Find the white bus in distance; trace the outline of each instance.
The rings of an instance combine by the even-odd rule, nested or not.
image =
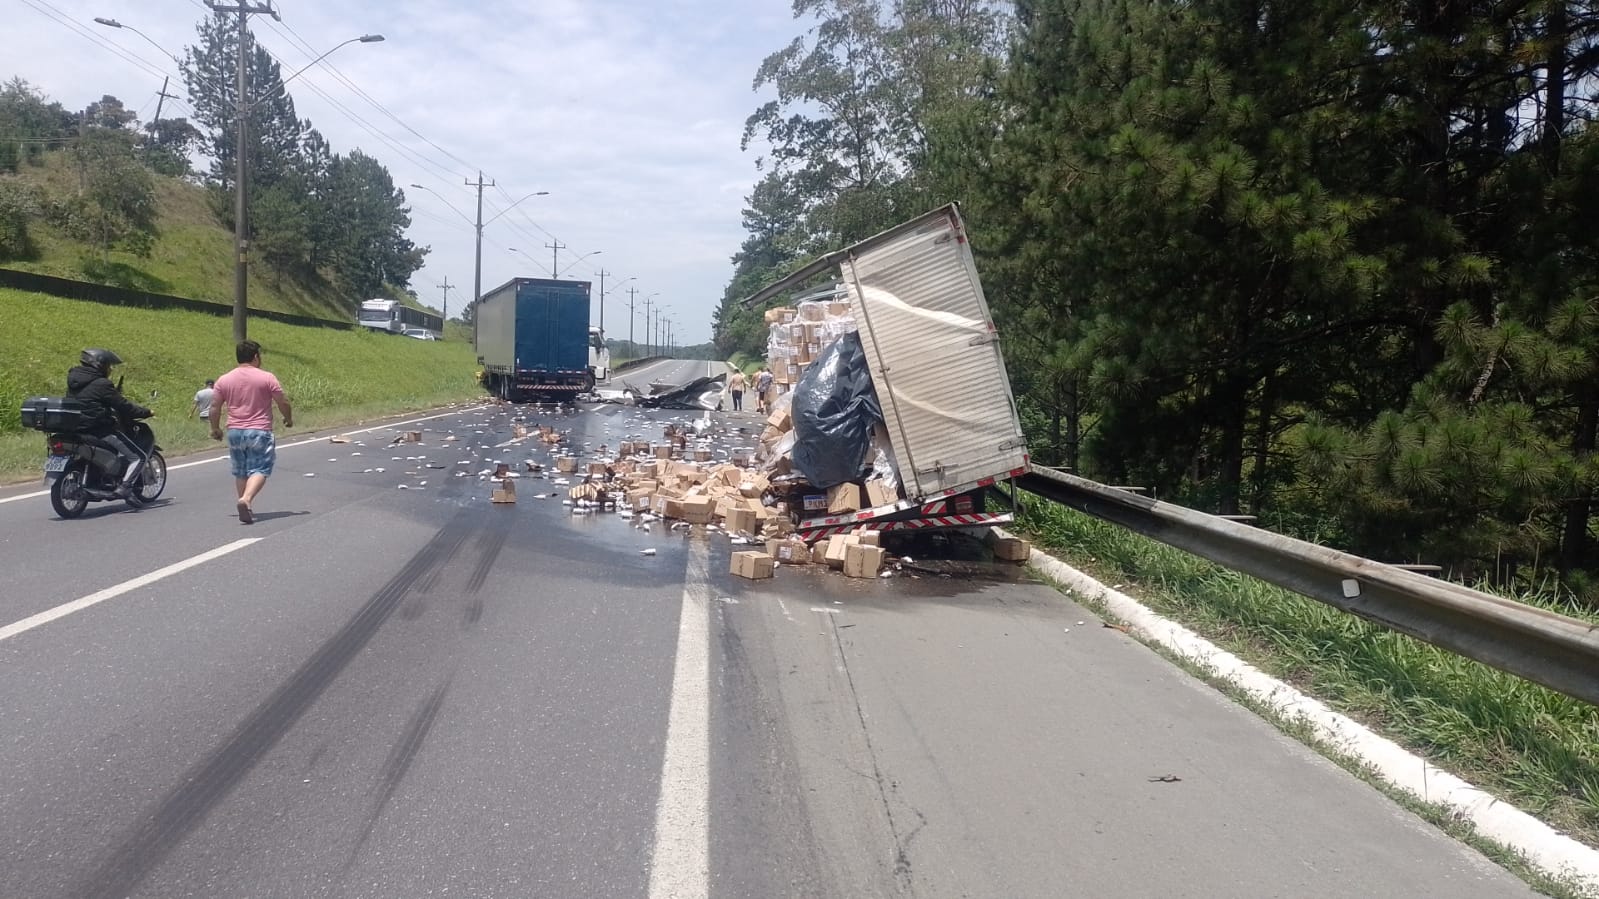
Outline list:
[[[419,329],[429,332],[437,337],[442,335],[443,321],[440,316],[387,299],[371,299],[362,303],[358,315],[358,323],[369,328],[395,334],[400,334]]]

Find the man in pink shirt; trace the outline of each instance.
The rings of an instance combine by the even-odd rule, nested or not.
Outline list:
[[[292,427],[292,411],[277,377],[261,368],[261,347],[256,341],[246,340],[236,346],[237,367],[216,380],[211,430],[212,439],[221,440],[224,420],[227,425],[227,439],[238,498],[236,506],[239,519],[244,524],[253,523],[252,504],[272,472],[275,461],[275,447],[271,406],[275,403],[282,414],[284,427]]]

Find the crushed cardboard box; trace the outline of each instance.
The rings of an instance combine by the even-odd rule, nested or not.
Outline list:
[[[737,576],[752,579],[764,579],[773,577],[775,572],[775,559],[767,553],[756,551],[741,551],[732,553],[730,572]]]

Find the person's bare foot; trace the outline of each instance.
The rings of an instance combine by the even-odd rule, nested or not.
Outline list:
[[[238,517],[241,523],[250,525],[253,521],[252,511],[249,503],[243,499],[239,499],[236,504]]]

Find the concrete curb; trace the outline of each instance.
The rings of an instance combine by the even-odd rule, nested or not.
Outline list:
[[[1442,805],[1473,825],[1479,834],[1521,853],[1530,864],[1599,897],[1599,852],[1416,755],[1293,687],[1270,676],[1177,623],[1160,616],[1131,597],[1106,586],[1085,573],[1035,548],[1031,565],[1041,573],[1072,591],[1102,604],[1146,641],[1156,643],[1225,679],[1279,715],[1302,722],[1338,750],[1365,762],[1384,781],[1426,802]]]

